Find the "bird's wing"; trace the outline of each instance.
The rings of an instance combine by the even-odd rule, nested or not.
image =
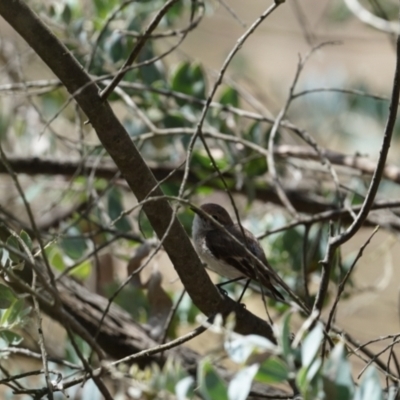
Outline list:
[[[230,237],[226,234],[226,239],[223,243],[218,239],[221,234],[221,230],[214,230],[207,233],[206,238],[206,244],[216,258],[223,260],[234,267],[244,275],[242,276],[258,281],[269,290],[275,299],[283,300],[282,296],[275,288],[271,282],[271,274],[268,269],[269,265],[264,252],[260,244],[251,232],[243,228],[244,237],[239,225],[235,225],[226,229],[242,243],[246,246],[248,250],[258,258],[266,267],[262,268],[247,252],[245,248],[237,243]]]
[[[254,269],[248,261],[249,257],[244,249],[230,237],[219,230],[215,229],[207,233],[205,237],[206,243],[207,246],[216,258],[232,266],[242,273],[244,277],[255,279],[254,273]],[[221,234],[225,236],[223,243],[220,239]],[[242,239],[238,238],[243,243],[243,236]],[[235,236],[234,232],[230,232]]]

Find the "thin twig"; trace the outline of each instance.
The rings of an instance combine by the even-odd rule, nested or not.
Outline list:
[[[169,314],[165,322],[163,329],[163,334],[162,332],[160,343],[163,345],[167,337],[169,328],[170,328],[171,324],[179,306],[182,301],[186,291],[187,290],[183,289],[180,294],[176,302],[171,309]]]
[[[307,255],[308,245],[308,241],[310,229],[310,225],[305,225],[304,228],[304,232],[302,258],[302,263],[303,279],[304,295],[306,304],[309,304],[310,298],[310,296],[308,286],[308,259]]]
[[[0,353],[7,353],[20,355],[31,358],[36,359],[41,359],[41,354],[37,353],[25,348],[15,347],[9,346],[11,347],[7,347],[0,349]],[[48,356],[48,361],[76,370],[80,370],[81,366],[79,365],[57,357]]]
[[[396,49],[396,63],[389,113],[385,129],[384,136],[377,165],[373,175],[371,181],[368,191],[361,208],[356,218],[350,226],[342,233],[330,238],[328,243],[326,252],[322,264],[324,269],[329,268],[334,254],[337,248],[349,240],[360,229],[367,217],[373,205],[376,194],[382,178],[396,120],[398,106],[400,94],[400,37],[398,35]],[[326,292],[329,282],[329,277],[326,273],[321,279],[320,287],[314,305],[314,309],[321,311]]]
[[[101,40],[106,32],[109,25],[124,8],[136,1],[137,0],[124,0],[121,4],[117,5],[113,12],[112,10],[105,20],[102,27],[99,32],[95,42],[92,47],[89,59],[86,66],[86,70],[89,72],[92,66],[96,53],[96,52]]]
[[[114,367],[122,363],[131,363],[143,357],[147,357],[164,352],[165,351],[176,347],[198,336],[204,332],[208,329],[209,325],[205,323],[187,334],[180,337],[165,344],[159,345],[139,352],[110,363],[109,366],[104,366],[93,371],[95,375],[99,376],[106,373],[112,367]],[[85,375],[71,380],[64,383],[63,387],[66,389],[82,382],[90,377]],[[213,319],[213,317],[208,318],[209,324]]]
[[[123,78],[126,72],[126,68],[132,65],[135,60],[145,45],[148,39],[150,34],[157,28],[160,22],[163,17],[168,11],[178,0],[168,0],[161,9],[160,9],[144,31],[142,36],[138,40],[134,48],[126,60],[118,73],[114,77],[109,85],[105,89],[101,91],[100,96],[103,100],[107,98],[113,91],[117,87],[119,83]]]
[[[358,261],[362,256],[365,249],[368,246],[372,239],[379,229],[379,226],[377,226],[365,242],[360,248],[353,262],[342,280],[339,284],[337,289],[337,293],[333,304],[329,313],[325,328],[326,332],[329,333],[336,309],[347,282],[355,267]],[[326,340],[324,339],[322,346],[322,358],[325,354],[325,350]]]

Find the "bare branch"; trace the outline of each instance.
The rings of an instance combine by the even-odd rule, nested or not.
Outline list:
[[[396,119],[400,93],[400,37],[398,35],[396,49],[396,63],[389,113],[386,125],[378,162],[371,181],[366,197],[356,218],[346,231],[330,238],[328,244],[324,260],[322,262],[323,270],[328,269],[337,248],[351,238],[360,228],[367,218],[373,204],[380,183],[382,179],[389,150]],[[321,280],[320,289],[316,298],[314,306],[315,310],[321,311],[326,292],[328,285],[329,275],[327,272]]]
[[[111,83],[100,93],[100,97],[104,100],[109,96],[118,85],[124,76],[127,71],[127,67],[131,66],[148,40],[150,34],[156,29],[160,22],[162,18],[168,11],[178,0],[168,0],[164,5],[157,13],[153,19],[145,30],[143,34],[138,40],[134,48],[129,56],[123,65],[120,70],[114,77]]]
[[[100,97],[97,87],[68,50],[47,28],[22,0],[15,0],[11,8],[8,0],[0,0],[0,13],[5,19],[27,42],[61,81],[70,93],[75,93],[75,99],[87,116],[104,147],[108,152],[127,181],[131,189],[140,202],[153,190],[157,183],[137,149],[132,142],[128,134],[113,112],[108,103]],[[274,339],[271,328],[268,324],[234,303],[231,299],[222,296],[212,283],[204,269],[187,235],[179,221],[175,218],[172,224],[169,235],[165,238],[164,247],[194,303],[207,315],[211,316],[217,311],[225,315],[233,311],[237,313],[237,330],[242,333],[256,333]],[[159,238],[163,237],[169,226],[172,214],[172,210],[166,199],[161,199],[156,202],[150,202],[144,205],[144,210]],[[153,192],[153,196],[162,196],[162,191],[158,189]]]

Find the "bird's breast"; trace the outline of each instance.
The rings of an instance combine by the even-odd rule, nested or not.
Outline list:
[[[207,264],[208,269],[209,269],[216,273],[229,279],[233,279],[238,278],[243,276],[243,274],[235,268],[221,259],[216,258],[209,249],[206,244],[205,236],[194,241],[195,248],[202,261]]]

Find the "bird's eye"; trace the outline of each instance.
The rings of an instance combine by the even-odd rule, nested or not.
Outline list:
[[[216,215],[212,215],[212,218],[216,220],[217,221],[219,221],[219,217]]]

